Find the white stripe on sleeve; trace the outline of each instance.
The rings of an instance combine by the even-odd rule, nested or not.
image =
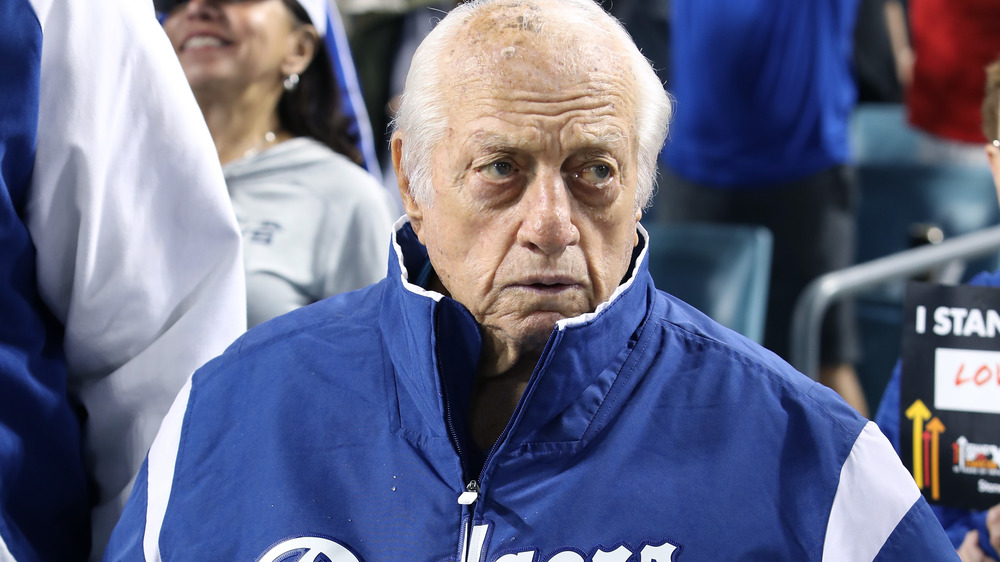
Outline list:
[[[0,562],[17,562],[13,556],[10,552],[5,543],[1,535],[0,538]]]
[[[898,524],[921,495],[914,481],[906,470],[890,444],[874,423],[869,421],[858,437],[842,469],[839,485],[832,506],[825,539],[822,561],[827,562],[856,562],[873,560]]]
[[[146,562],[160,562],[159,537],[170,496],[183,424],[191,389],[190,376],[172,404],[148,453],[147,468],[147,503],[146,522],[143,543]]]

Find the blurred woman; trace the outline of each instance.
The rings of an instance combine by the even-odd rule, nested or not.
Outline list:
[[[334,294],[363,287],[384,277],[393,215],[392,202],[379,183],[358,165],[362,160],[338,108],[338,94],[331,63],[320,34],[326,29],[326,0],[191,0],[168,3],[164,25],[213,137],[244,239],[249,326]]]

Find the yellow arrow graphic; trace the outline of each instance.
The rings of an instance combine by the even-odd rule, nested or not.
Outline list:
[[[931,417],[931,413],[924,403],[918,398],[910,407],[905,410],[905,416],[913,421],[913,476],[919,489],[924,489],[922,440],[923,432],[923,424]]]
[[[938,417],[934,417],[926,424],[926,429],[931,435],[931,474],[932,498],[936,500],[940,499],[939,464],[939,435],[944,432],[946,428]]]

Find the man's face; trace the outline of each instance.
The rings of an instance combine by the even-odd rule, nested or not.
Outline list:
[[[408,212],[445,291],[471,311],[502,359],[540,352],[557,320],[592,311],[612,294],[627,271],[637,238],[635,117],[631,83],[607,52],[569,64],[556,63],[553,48],[512,48],[497,41],[495,63],[455,79],[445,95],[450,124],[432,156],[432,202],[423,205],[407,200]]]

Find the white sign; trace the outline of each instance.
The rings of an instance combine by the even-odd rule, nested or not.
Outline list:
[[[981,413],[1000,414],[1000,352],[962,349],[938,348],[935,352],[935,384],[934,409]]]

